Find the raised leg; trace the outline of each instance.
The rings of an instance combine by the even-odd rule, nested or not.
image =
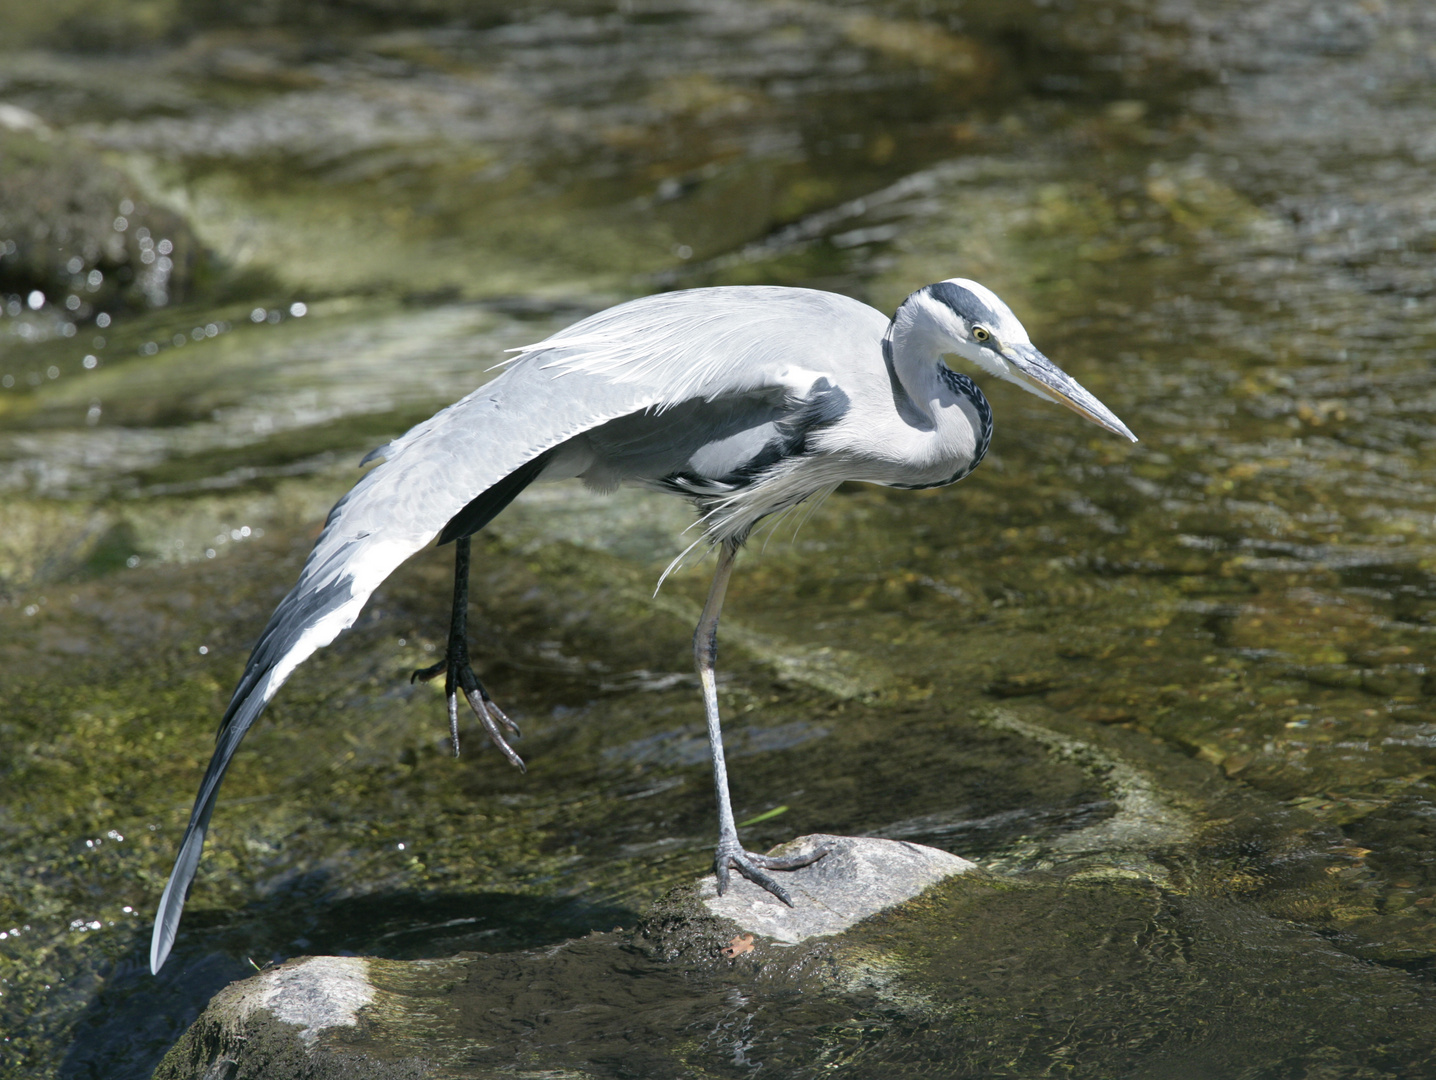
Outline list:
[[[825,849],[802,856],[775,858],[744,851],[739,840],[731,804],[717,699],[715,671],[718,621],[737,550],[736,543],[726,542],[720,548],[718,564],[706,603],[694,636],[695,661],[703,693],[719,818],[719,840],[715,861],[718,893],[723,894],[728,886],[730,870],[736,870],[792,907],[789,894],[765,870],[790,870],[811,864],[827,854]]]
[[[513,765],[525,771],[524,762],[508,743],[503,728],[516,738],[522,736],[519,728],[495,703],[472,670],[467,641],[468,584],[470,560],[470,541],[467,536],[455,540],[455,578],[450,630],[444,659],[432,666],[412,672],[411,683],[417,680],[427,681],[445,673],[445,691],[454,755],[459,756],[458,715],[458,693],[462,691],[466,700],[491,740]]]

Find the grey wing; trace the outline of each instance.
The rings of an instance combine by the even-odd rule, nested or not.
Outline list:
[[[186,895],[196,871],[220,784],[242,737],[299,663],[351,626],[376,587],[484,494],[533,461],[594,428],[644,412],[656,415],[688,402],[795,389],[817,372],[855,363],[859,351],[874,355],[887,321],[880,313],[857,302],[824,293],[776,288],[733,288],[658,295],[607,310],[523,350],[505,373],[364,459],[385,458],[334,506],[293,590],[281,601],[256,644],[226,712],[158,911],[151,943],[151,970],[157,972],[172,948]]]
[[[880,344],[889,319],[866,304],[837,294],[799,288],[748,286],[689,290],[646,297],[600,312],[520,352],[514,366],[536,363],[566,379],[578,375],[599,376],[616,385],[646,385],[658,391],[666,405],[788,383],[787,376],[810,372],[838,374],[878,362]]]

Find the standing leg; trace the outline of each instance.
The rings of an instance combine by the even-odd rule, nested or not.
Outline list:
[[[455,577],[450,630],[444,659],[430,667],[412,672],[411,683],[417,680],[427,681],[442,673],[446,674],[445,690],[453,749],[456,757],[459,753],[457,691],[462,690],[467,701],[492,741],[513,765],[525,770],[524,763],[505,739],[500,724],[516,737],[521,734],[517,726],[495,703],[472,670],[467,641],[468,584],[470,560],[470,539],[466,536],[455,540]]]
[[[695,661],[703,693],[719,818],[719,840],[715,862],[718,890],[720,896],[728,886],[730,870],[735,870],[791,906],[789,894],[763,870],[790,870],[811,864],[828,853],[825,849],[806,855],[784,858],[775,858],[744,851],[739,840],[731,805],[717,699],[715,670],[718,621],[737,551],[737,543],[725,541],[720,548],[717,568],[704,609],[694,636]]]

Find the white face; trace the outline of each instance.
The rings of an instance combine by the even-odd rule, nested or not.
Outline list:
[[[1135,437],[1115,415],[1032,345],[1027,331],[1009,307],[989,289],[969,279],[954,278],[941,282],[920,291],[924,311],[951,345],[942,351],[957,354],[992,374],[1016,384],[1035,395],[1063,405],[1107,429],[1135,441]]]
[[[929,287],[925,305],[933,321],[942,327],[953,343],[952,351],[994,375],[1017,383],[1034,392],[1038,392],[1013,372],[1009,358],[1014,346],[1031,346],[1029,335],[1019,319],[997,295],[983,285],[969,279],[953,278]]]

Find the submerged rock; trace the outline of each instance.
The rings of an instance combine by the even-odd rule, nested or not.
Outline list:
[[[161,307],[190,295],[205,266],[205,254],[185,219],[169,209],[150,203],[130,176],[100,159],[93,151],[55,135],[29,114],[10,106],[0,117],[0,294],[7,294],[21,306],[9,312],[17,315],[22,308],[59,311],[69,320],[88,321],[100,313],[126,308]]]
[[[352,1048],[320,1046],[320,1037],[338,1032],[358,1034],[361,1009],[372,1004],[377,992],[370,980],[368,960],[350,957],[305,957],[233,984],[222,990],[156,1070],[155,1078],[201,1077],[205,1080],[240,1080],[245,1077],[417,1077],[429,1071],[423,1062],[392,1064],[371,1059],[366,1053]]]
[[[840,934],[871,915],[890,910],[889,920],[903,921],[896,908],[934,884],[977,868],[975,864],[942,851],[901,841],[813,834],[784,845],[783,852],[827,847],[830,855],[783,878],[795,901],[791,910],[742,878],[721,898],[712,876],[662,899],[638,933],[595,934],[548,949],[413,962],[338,956],[300,958],[231,985],[219,993],[161,1063],[155,1080],[283,1080],[287,1077],[395,1078],[458,1073],[528,1060],[605,1059],[605,1043],[617,1041],[629,1056],[656,1030],[697,1022],[727,1000],[734,986],[802,982],[820,997],[842,998],[856,986],[871,991],[871,967],[883,965],[857,942],[851,951],[861,956],[864,973],[848,972],[840,951],[755,947],[754,934],[788,946]],[[650,1067],[672,1066],[667,1053],[653,1051]]]

